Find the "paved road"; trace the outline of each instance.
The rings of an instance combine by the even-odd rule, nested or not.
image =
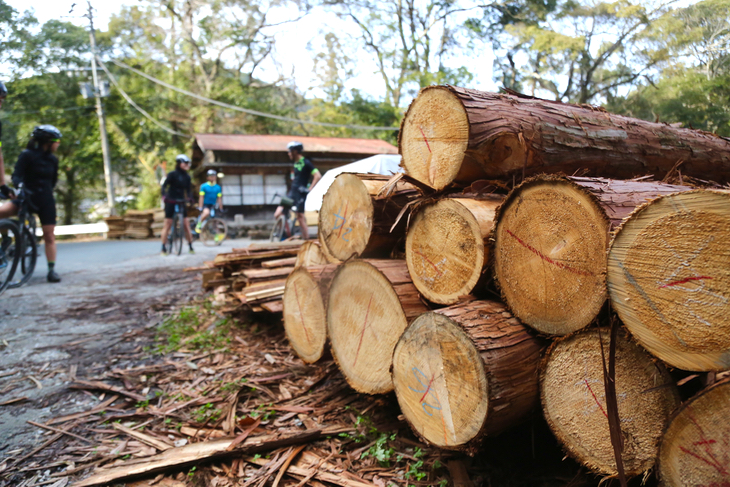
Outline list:
[[[186,302],[200,293],[200,273],[181,271],[186,267],[199,266],[219,253],[246,246],[251,242],[247,239],[226,240],[221,247],[210,248],[197,243],[195,255],[160,256],[158,241],[102,241],[59,244],[57,266],[63,280],[59,285],[45,282],[46,263],[44,256],[39,259],[36,273],[28,284],[18,289],[7,290],[0,298],[0,403],[19,398],[27,398],[16,404],[0,407],[0,464],[9,457],[16,458],[41,442],[40,430],[27,425],[26,420],[42,422],[51,417],[87,408],[98,399],[70,391],[66,388],[73,379],[96,376],[114,366],[117,359],[109,359],[110,352],[130,341],[129,337],[155,323],[176,304]]]

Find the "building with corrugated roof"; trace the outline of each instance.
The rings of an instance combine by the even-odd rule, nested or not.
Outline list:
[[[289,189],[292,164],[287,155],[287,144],[295,139],[303,144],[305,153],[322,174],[331,169],[378,154],[397,154],[397,147],[383,140],[373,139],[310,137],[278,135],[248,135],[196,134],[193,149],[193,166],[197,175],[201,175],[208,169],[215,169],[225,174],[218,183],[222,185],[223,203],[229,215],[242,214],[248,218],[263,219],[271,218],[279,200],[275,195],[285,195]]]

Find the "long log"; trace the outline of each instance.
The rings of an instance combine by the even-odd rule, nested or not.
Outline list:
[[[408,324],[428,309],[421,301],[419,293],[413,285],[404,260],[357,260],[340,265],[331,284],[327,312],[327,329],[333,355],[339,367],[350,386],[358,392],[373,394],[390,392],[393,388],[390,370],[395,345]]]
[[[640,344],[657,357],[673,366],[692,371],[724,370],[730,368],[730,193],[698,190],[660,198],[639,208],[617,231],[609,249],[607,283],[612,304],[622,320]]]
[[[393,380],[397,398],[404,415],[415,433],[429,443],[445,449],[465,450],[473,454],[483,436],[502,431],[524,420],[527,415],[539,405],[538,378],[537,372],[544,343],[509,313],[503,304],[491,301],[474,301],[422,314],[404,332],[395,349],[393,359]]]
[[[687,402],[675,413],[664,434],[660,446],[658,461],[658,471],[662,484],[667,487],[704,486],[726,487],[730,485],[730,401],[730,380],[724,380],[704,390]]]
[[[412,221],[406,239],[406,260],[410,274],[417,289],[430,301],[441,304],[454,304],[463,296],[470,294],[477,285],[490,263],[491,245],[489,240],[493,229],[496,209],[503,202],[503,196],[487,195],[477,199],[461,198],[448,198],[420,207]]]
[[[570,456],[597,473],[616,476],[617,470],[613,447],[610,438],[602,362],[601,342],[608,358],[610,331],[592,328],[558,340],[549,349],[544,360],[540,377],[541,398],[543,413],[552,431]],[[662,434],[672,412],[679,403],[679,396],[671,376],[625,333],[620,332],[616,343],[615,382],[623,450],[622,458],[626,475],[630,477],[640,474],[653,467]]]
[[[322,249],[327,256],[343,261],[353,257],[388,257],[397,243],[405,238],[406,218],[402,219],[396,227],[390,230],[402,208],[421,193],[414,186],[401,180],[394,185],[388,186],[389,177],[370,174],[355,174],[343,173],[338,176],[325,194],[319,216],[318,234]]]
[[[329,295],[329,287],[337,267],[336,263],[318,266],[299,267],[292,272],[287,279],[283,297],[283,318],[286,335],[293,349],[302,360],[307,363],[313,363],[319,360],[324,353],[327,336],[326,316],[327,302]]]
[[[508,196],[498,212],[494,235],[494,264],[495,276],[504,300],[521,321],[543,333],[554,335],[564,335],[585,327],[595,318],[606,299],[606,256],[609,240],[609,231],[617,225],[638,206],[653,198],[691,189],[687,187],[650,182],[624,181],[593,178],[563,178],[555,176],[540,176],[531,179],[514,189]]]
[[[408,109],[403,119],[399,139],[399,150],[403,157],[402,164],[408,175],[436,189],[442,189],[453,181],[469,183],[480,178],[494,179],[530,176],[539,173],[558,173],[571,174],[585,169],[590,176],[626,179],[652,174],[660,180],[671,171],[677,170],[686,175],[723,184],[730,182],[730,141],[711,133],[674,127],[611,114],[599,107],[571,105],[534,98],[484,92],[449,86],[434,86],[422,89]]]

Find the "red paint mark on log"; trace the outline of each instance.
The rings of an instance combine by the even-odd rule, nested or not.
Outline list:
[[[423,395],[419,402],[420,403],[422,403],[426,397],[428,393],[429,392],[435,377],[435,374],[433,374],[431,379],[430,380],[426,390]]]
[[[342,223],[339,230],[338,237],[338,239],[341,235],[346,221],[347,212],[349,201],[348,202],[347,200],[345,209]]]
[[[607,414],[603,407],[600,403],[597,397],[593,391],[586,378],[584,381],[595,402],[598,406],[605,417],[608,418]]]
[[[295,295],[297,302],[298,307],[300,314],[301,322],[303,330],[304,329],[308,344],[312,345],[311,344],[311,342],[308,330],[304,323],[302,308],[300,302],[298,294],[298,291],[296,281],[294,284]]]
[[[535,248],[518,237],[512,232],[508,229],[506,229],[506,232],[520,243],[524,247],[532,252],[543,260],[549,263],[554,265],[559,268],[565,270],[574,274],[585,276],[593,276],[594,274],[590,272],[579,270],[560,262],[558,262],[545,255]]]
[[[419,129],[423,137],[423,139],[426,144],[430,154],[432,152],[426,136],[421,126],[419,126]]]
[[[698,459],[702,461],[716,469],[719,473],[724,474],[728,474],[722,467],[691,451],[682,446],[680,446],[681,451]]]
[[[687,415],[699,432],[701,443],[705,445],[705,452],[710,459],[710,461],[680,446],[681,451],[696,457],[712,466],[720,473],[724,475],[728,475],[728,472],[715,457],[710,450],[708,446],[713,440],[708,440],[703,429],[696,420],[693,414],[690,406],[687,406],[686,411]]]
[[[705,440],[694,442],[693,445],[698,446],[696,445],[712,444],[716,443],[716,440],[712,439],[710,440]]]
[[[366,312],[365,320],[363,324],[363,328],[360,337],[358,346],[353,364],[353,367],[355,367],[357,361],[364,337],[364,334],[367,328],[367,321],[373,297],[372,294],[368,306]]]
[[[420,252],[416,250],[414,250],[415,253],[420,256],[428,263],[432,266],[439,276],[439,277],[443,275],[442,271],[437,267],[437,265],[432,262],[427,256]]]
[[[660,286],[660,288],[665,288],[674,286],[686,283],[692,281],[709,279],[713,279],[712,277],[706,276],[699,276],[695,277],[690,277],[680,280],[676,281]]]

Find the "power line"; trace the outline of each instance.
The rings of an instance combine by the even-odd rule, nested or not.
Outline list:
[[[243,108],[201,96],[183,89],[174,86],[151,76],[120,61],[112,59],[113,63],[121,68],[129,70],[151,81],[177,92],[211,104],[253,115],[265,118],[269,118],[282,121],[308,125],[314,125],[335,128],[342,128],[363,130],[386,131],[397,131],[398,127],[369,126],[338,124],[297,119]]]
[[[189,137],[189,134],[182,133],[168,127],[163,124],[134,102],[130,96],[120,87],[115,78],[110,72],[98,56],[97,55],[97,60],[104,71],[112,83],[126,101],[134,108],[149,120],[165,131],[173,135],[177,135],[187,137]]]

